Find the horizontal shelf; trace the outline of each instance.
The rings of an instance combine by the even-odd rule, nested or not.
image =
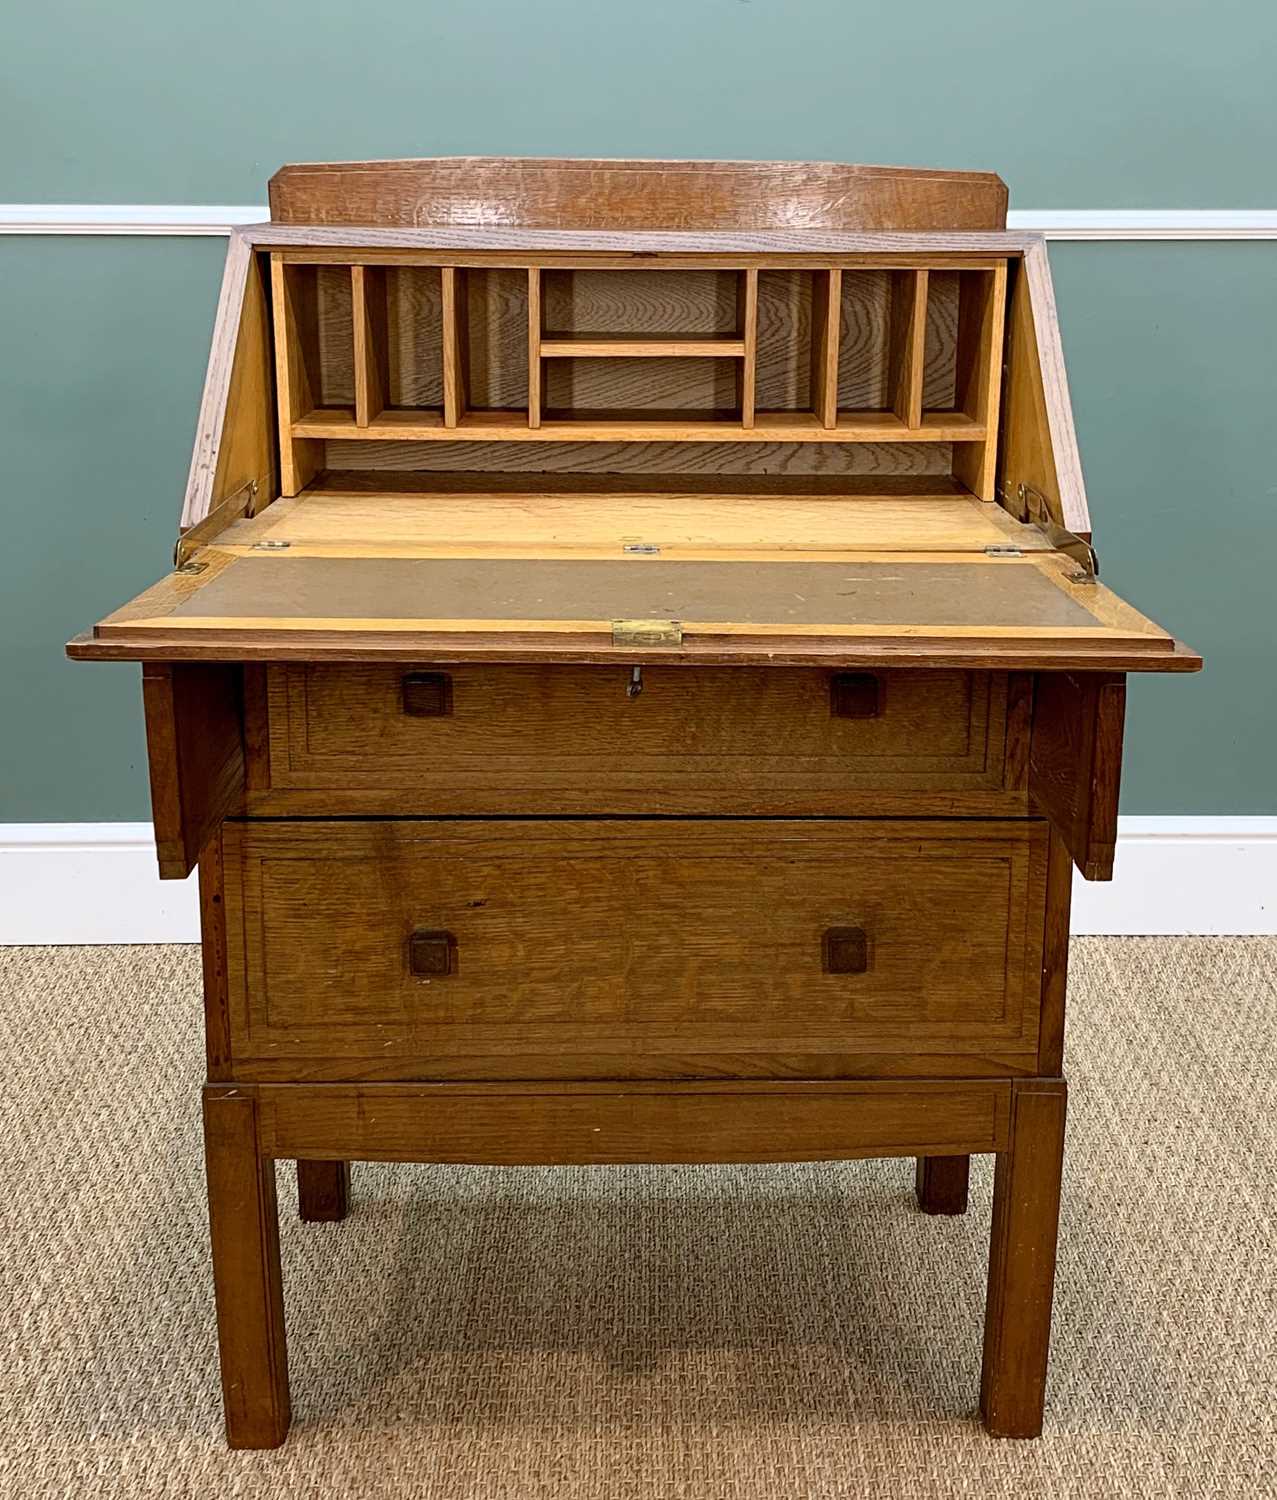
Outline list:
[[[445,427],[439,411],[384,411],[364,427],[356,426],[353,413],[343,408],[312,411],[291,426],[293,438],[382,441],[753,442],[968,442],[985,440],[986,428],[963,413],[935,412],[924,414],[921,427],[911,429],[892,412],[839,412],[835,428],[822,427],[811,412],[759,412],[754,427],[744,428],[738,418],[726,416],[712,421],[599,417],[548,420],[531,429],[524,414],[505,411],[470,411],[453,427]]]
[[[677,335],[661,338],[653,338],[641,335],[615,335],[597,336],[577,334],[546,336],[540,340],[539,352],[543,358],[665,358],[673,357],[698,358],[744,358],[746,341],[733,335]]]

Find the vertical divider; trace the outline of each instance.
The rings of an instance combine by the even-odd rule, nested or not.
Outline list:
[[[738,401],[742,426],[746,428],[754,428],[756,417],[756,381],[758,326],[758,269],[751,267],[738,274],[738,305],[737,328],[745,348],[738,370]]]
[[[378,417],[389,402],[389,364],[386,281],[383,267],[356,265],[351,266],[353,326],[355,419],[357,427],[366,428]]]
[[[323,464],[324,444],[318,440],[293,438],[292,426],[319,405],[311,373],[319,370],[319,341],[317,283],[313,267],[287,265],[278,253],[271,255],[272,311],[276,358],[278,415],[280,446],[280,485],[282,496],[295,496],[316,476]]]
[[[442,333],[444,417],[444,427],[457,427],[465,415],[467,404],[466,360],[467,344],[466,274],[464,269],[446,266],[441,269],[443,328]]]
[[[542,369],[541,347],[542,327],[541,272],[539,267],[530,267],[528,271],[528,292],[527,299],[528,321],[528,426],[534,429],[541,427],[542,411]]]
[[[813,410],[817,420],[823,428],[832,429],[837,425],[839,347],[842,293],[842,269],[835,267],[826,272],[816,272],[812,298],[811,329],[811,397]]]
[[[892,271],[892,289],[888,385],[893,411],[911,431],[920,428],[922,419],[928,285],[927,269]]]
[[[1007,286],[1006,262],[1002,262],[991,271],[965,271],[960,274],[960,282],[955,409],[983,425],[986,433],[984,440],[954,445],[953,473],[979,500],[996,500],[996,469]]]

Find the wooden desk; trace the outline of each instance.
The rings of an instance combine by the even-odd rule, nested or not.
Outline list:
[[[205,1108],[210,1214],[228,1439],[240,1448],[278,1445],[289,1423],[273,1163],[297,1159],[303,1218],[345,1217],[352,1159],[502,1163],[750,1162],[912,1155],[923,1211],[962,1213],[970,1153],[997,1153],[981,1410],[990,1433],[1031,1437],[1042,1423],[1064,1127],[1063,1035],[1071,873],[1112,875],[1126,672],[1197,670],[1201,660],[1097,581],[1043,242],[1005,232],[1005,188],[992,176],[796,164],[515,162],[478,160],[284,168],[272,184],[273,222],[232,236],[174,572],[70,645],[72,657],[141,661],[156,835],[165,878],[200,870],[208,1056]]]

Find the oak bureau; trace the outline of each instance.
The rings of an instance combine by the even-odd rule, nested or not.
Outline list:
[[[76,659],[140,661],[160,874],[200,874],[208,1074],[204,1097],[210,1223],[228,1441],[239,1448],[279,1445],[289,1420],[274,1162],[296,1159],[303,1218],[344,1217],[353,1160],[515,1164],[748,1162],[913,1156],[923,1211],[962,1213],[971,1153],[997,1154],[980,1411],[991,1434],[1032,1437],[1042,1424],[1064,1131],[1063,1027],[1072,867],[1099,881],[1112,875],[1126,672],[1196,671],[1201,659],[1109,591],[1097,576],[1043,241],[1005,231],[1006,189],[995,176],[825,164],[467,159],[287,166],[271,181],[271,221],[232,234],[173,572],[68,646]]]

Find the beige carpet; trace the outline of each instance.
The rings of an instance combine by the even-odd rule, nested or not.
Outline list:
[[[3,1162],[0,1186],[0,1493],[17,1496],[390,1496],[580,1500],[781,1500],[785,1497],[1277,1496],[1277,939],[1075,941],[1069,1066],[1073,1092],[1047,1433],[1038,1443],[995,1443],[975,1422],[992,1161],[978,1158],[966,1219],[927,1219],[913,1210],[908,1162],[765,1168],[504,1170],[366,1166],[356,1169],[356,1212],[343,1226],[301,1226],[290,1171],[281,1168],[281,1213],[295,1418],[289,1443],[275,1454],[230,1454],[222,1447],[197,1116],[200,1057],[197,953],[192,948],[0,949]]]

